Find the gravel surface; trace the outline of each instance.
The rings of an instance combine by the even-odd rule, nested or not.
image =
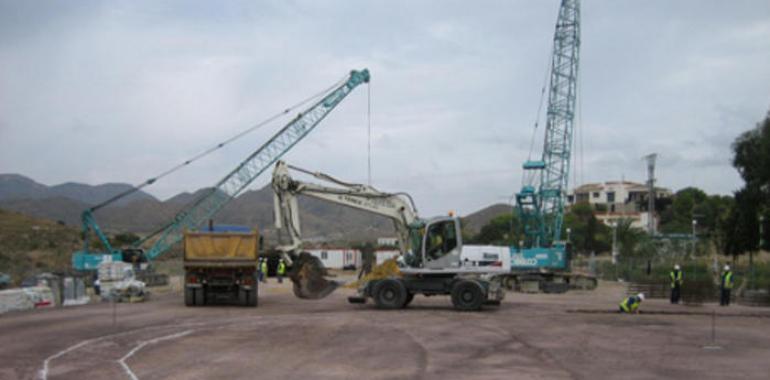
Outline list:
[[[616,309],[624,288],[616,284],[602,283],[596,291],[549,295],[509,294],[500,307],[472,313],[454,312],[447,297],[417,297],[407,310],[379,311],[368,305],[350,305],[345,300],[350,291],[342,288],[324,300],[310,301],[295,299],[288,282],[280,285],[272,283],[262,287],[258,309],[223,306],[185,308],[180,294],[164,294],[142,304],[117,304],[117,324],[112,323],[113,309],[110,303],[0,315],[0,379],[212,379],[460,379],[675,378],[722,379],[727,378],[768,379],[770,361],[770,311],[762,308],[670,305],[664,300],[646,300],[641,308],[650,314],[621,315],[608,312]],[[712,313],[716,313],[716,349],[710,348]]]

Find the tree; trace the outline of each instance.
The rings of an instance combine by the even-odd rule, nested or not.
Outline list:
[[[113,246],[118,247],[128,246],[139,240],[139,236],[135,234],[131,233],[119,233],[114,236],[110,241]]]
[[[479,244],[512,245],[518,246],[519,228],[519,222],[517,217],[511,213],[507,213],[496,216],[481,228],[480,232],[471,239],[471,242]]]
[[[663,233],[690,233],[691,231],[693,218],[699,217],[702,213],[708,198],[705,192],[700,189],[693,187],[688,187],[678,191],[674,194],[671,206],[664,210],[661,214],[661,219],[660,228]]]
[[[565,231],[561,234],[566,237],[566,227],[571,229],[570,239],[576,252],[586,253],[607,251],[609,249],[608,236],[611,240],[611,234],[608,227],[599,221],[595,216],[591,205],[585,202],[574,204],[565,215],[564,220],[564,225]]]
[[[733,154],[733,165],[738,171],[745,183],[742,189],[735,193],[735,204],[728,217],[724,226],[726,230],[725,252],[735,257],[739,255],[757,250],[759,242],[759,216],[766,213],[770,205],[770,111],[763,120],[753,129],[743,133],[732,144]]]
[[[633,220],[625,218],[617,220],[616,233],[617,243],[619,246],[619,252],[622,257],[630,257],[643,256],[650,253],[650,252],[639,248],[650,239],[644,230],[632,226]]]
[[[732,146],[734,154],[732,163],[739,173],[745,182],[745,188],[762,195],[762,206],[768,206],[768,196],[770,196],[770,113],[769,111],[764,120],[753,129],[743,133],[735,140]]]
[[[756,206],[760,201],[758,193],[750,191],[749,189],[742,189],[735,193],[735,204],[728,216],[723,227],[726,233],[726,237],[724,253],[732,255],[734,261],[737,256],[756,250],[759,239],[759,231],[758,216]]]

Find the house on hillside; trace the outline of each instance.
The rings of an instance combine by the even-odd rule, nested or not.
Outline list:
[[[568,196],[568,202],[570,206],[580,203],[587,203],[593,206],[595,217],[610,227],[617,219],[631,219],[633,227],[646,229],[650,214],[648,210],[648,187],[644,184],[628,181],[607,181],[609,182],[584,184],[574,189]],[[673,195],[670,189],[659,187],[655,187],[655,200],[656,204],[663,202],[670,201]],[[653,211],[653,222],[657,229],[657,218]]]

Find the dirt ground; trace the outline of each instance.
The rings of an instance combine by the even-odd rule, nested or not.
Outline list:
[[[162,294],[143,304],[117,304],[113,327],[113,305],[103,304],[0,315],[0,379],[213,379],[489,379],[678,378],[719,379],[730,378],[767,379],[770,367],[770,310],[737,306],[722,308],[716,305],[694,306],[669,305],[665,300],[647,300],[641,309],[654,314],[630,315],[613,314],[624,288],[618,284],[604,283],[594,292],[573,292],[561,295],[533,295],[509,293],[501,307],[473,313],[454,312],[447,297],[417,297],[407,310],[379,311],[371,305],[349,305],[345,298],[351,291],[343,289],[321,301],[296,300],[287,284],[277,285],[273,279],[261,289],[258,309],[229,306],[186,308],[179,294]],[[716,344],[720,348],[710,348],[712,312],[716,311]]]

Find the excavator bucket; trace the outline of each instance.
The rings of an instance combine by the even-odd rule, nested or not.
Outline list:
[[[339,283],[325,279],[327,272],[321,261],[316,257],[306,252],[301,252],[293,261],[292,269],[289,276],[293,283],[293,290],[296,297],[303,299],[320,299],[327,296],[337,289]]]

